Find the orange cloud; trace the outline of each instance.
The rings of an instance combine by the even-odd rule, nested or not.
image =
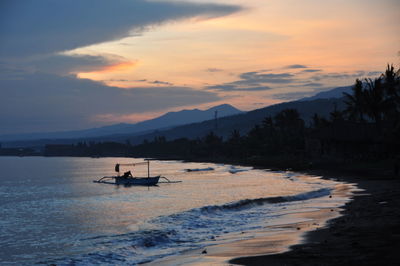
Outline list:
[[[91,119],[93,120],[91,121],[98,122],[107,123],[109,124],[125,122],[126,123],[135,123],[151,119],[159,116],[163,114],[165,112],[159,111],[161,112],[146,112],[142,113],[126,114],[105,114],[97,115]]]
[[[116,64],[103,67],[100,71],[96,71],[97,73],[101,73],[118,72],[122,72],[130,70],[134,68],[137,64],[137,62],[121,62],[123,63],[118,63]]]
[[[80,78],[85,78],[94,80],[98,80],[105,76],[103,75],[111,74],[119,72],[118,73],[131,71],[133,69],[137,66],[137,62],[135,61],[131,61],[133,62],[122,62],[110,65],[105,66],[97,70],[89,72],[81,72],[76,75]]]

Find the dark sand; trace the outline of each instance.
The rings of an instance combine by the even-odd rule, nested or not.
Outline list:
[[[145,265],[169,265],[173,266],[182,265],[200,266],[207,265],[228,265],[228,261],[238,257],[258,256],[266,254],[273,254],[282,253],[289,250],[289,247],[303,242],[305,233],[311,231],[321,228],[327,225],[327,221],[340,216],[340,212],[343,211],[342,200],[348,199],[354,192],[359,190],[354,184],[348,183],[338,183],[331,193],[332,202],[320,207],[315,208],[313,204],[307,207],[305,206],[297,211],[285,215],[284,219],[275,224],[273,223],[266,224],[264,230],[244,232],[239,232],[231,236],[232,242],[213,245],[211,241],[209,246],[201,249],[190,250],[180,254],[155,261]],[[263,265],[262,262],[257,261],[256,265]]]
[[[400,265],[400,178],[365,176],[356,177],[337,173],[319,171],[311,174],[321,175],[327,178],[332,178],[347,182],[357,183],[359,188],[364,189],[364,192],[354,192],[354,200],[346,204],[341,212],[343,216],[330,220],[326,227],[306,233],[306,240],[304,244],[292,246],[289,251],[278,254],[238,258],[230,260],[230,264],[255,265],[357,265]]]

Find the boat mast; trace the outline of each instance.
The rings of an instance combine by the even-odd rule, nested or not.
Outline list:
[[[148,178],[150,178],[150,167],[149,169],[150,160],[147,160],[148,168]]]

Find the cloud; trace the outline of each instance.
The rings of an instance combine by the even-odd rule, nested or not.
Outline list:
[[[102,83],[77,78],[73,75],[64,76],[71,73],[111,71],[134,66],[136,62],[131,62],[124,58],[109,54],[87,55],[78,55],[67,52],[80,47],[119,39],[130,36],[137,36],[154,26],[178,20],[192,18],[204,19],[228,15],[240,11],[241,7],[233,5],[136,0],[85,0],[73,1],[39,0],[2,0],[0,6],[0,86],[2,94],[0,98],[0,130],[1,134],[34,131],[69,130],[94,126],[93,118],[106,114],[115,117],[170,108],[214,101],[220,99],[215,93],[195,90],[185,87],[177,87],[165,81],[153,81],[152,86],[144,83],[141,88],[124,89],[108,86]]]
[[[111,67],[115,65],[128,62],[125,58],[117,56],[105,55],[99,55],[95,56],[89,55],[72,55],[54,54],[49,55],[35,57],[32,59],[24,61],[18,65],[18,64],[13,63],[22,69],[30,69],[34,71],[38,71],[47,73],[58,74],[62,74],[60,75],[71,73],[85,72],[102,71],[107,67]]]
[[[152,83],[150,84],[163,85],[172,86],[173,84],[169,82],[156,80],[149,83]]]
[[[0,44],[0,57],[20,57],[41,54],[50,54],[74,49],[80,47],[108,41],[116,40],[142,32],[149,27],[171,21],[193,17],[209,18],[227,15],[239,11],[241,7],[233,5],[188,3],[180,2],[160,2],[140,0],[81,0],[77,1],[31,0],[2,0],[0,12],[0,36],[2,40]]]
[[[309,97],[314,95],[315,93],[315,91],[300,91],[296,92],[280,93],[278,93],[271,96],[275,99],[284,100],[297,100],[305,97]]]
[[[314,75],[311,79],[319,81],[319,80],[334,79],[350,79],[361,78],[366,75],[366,72],[364,71],[354,71],[356,72],[351,72],[329,73]]]
[[[217,72],[221,72],[224,70],[217,68],[208,68],[204,71],[212,73]]]
[[[269,90],[273,89],[267,86],[251,87],[240,87],[235,85],[229,84],[224,84],[226,85],[220,84],[222,85],[217,85],[206,87],[211,90],[224,91],[226,92],[231,91],[229,92],[236,91],[261,91]]]
[[[301,86],[308,87],[321,87],[325,85],[323,83],[309,82],[311,83],[307,83],[301,84]]]
[[[297,69],[308,68],[307,66],[299,64],[292,64],[294,65],[289,65],[283,68],[290,69]]]
[[[0,97],[0,130],[1,134],[41,131],[71,130],[101,125],[98,121],[94,123],[93,118],[103,114],[126,115],[135,113],[159,111],[168,108],[198,104],[215,101],[220,99],[215,93],[195,90],[185,87],[162,86],[154,87],[145,87],[126,89],[108,86],[101,83],[85,79],[78,79],[74,76],[63,76],[39,73],[20,75],[18,79],[6,79],[0,80],[0,88],[2,88],[2,97]]]
[[[278,74],[271,73],[265,74],[257,72],[247,72],[239,75],[239,77],[242,79],[234,83],[239,84],[257,84],[266,83],[281,84],[292,83],[293,81],[294,75],[290,73],[276,73]]]
[[[298,78],[296,82],[292,84],[283,87],[288,88],[297,88],[304,87],[302,88],[319,87],[324,87],[325,85],[324,83],[320,82],[315,82],[308,80],[310,79],[304,78]]]
[[[19,79],[25,75],[25,71],[17,67],[9,65],[5,63],[0,61],[0,80],[10,80],[8,79],[14,80]]]
[[[206,88],[211,90],[228,91],[262,91],[274,89],[269,85],[274,84],[289,84],[295,82],[294,75],[290,73],[264,73],[260,71],[253,71],[251,72],[245,72],[238,75],[238,80],[231,82],[209,86]]]
[[[304,73],[309,73],[320,72],[323,70],[319,69],[305,69],[301,71]]]
[[[360,71],[346,72],[326,72],[322,69],[311,68],[307,69],[302,69],[308,66],[299,65],[290,65],[283,68],[292,68],[294,71],[281,72],[273,73],[271,69],[245,72],[237,75],[237,79],[231,82],[213,85],[206,87],[206,89],[223,92],[248,91],[260,91],[273,90],[273,98],[277,99],[286,100],[299,99],[297,98],[309,96],[314,92],[308,92],[317,88],[335,87],[344,86],[354,82],[355,78],[360,78],[368,76],[377,76],[373,74],[379,73],[381,72],[367,72],[359,70]],[[301,91],[299,92],[293,92],[293,90]],[[279,69],[275,69],[275,71],[279,71]],[[295,69],[301,69],[298,71]]]
[[[369,77],[374,76],[380,76],[382,73],[382,71],[373,71],[369,72],[365,75]]]

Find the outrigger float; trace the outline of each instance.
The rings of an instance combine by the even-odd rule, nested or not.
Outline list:
[[[176,183],[180,181],[173,182],[169,180],[165,177],[160,176],[150,176],[150,161],[146,159],[146,162],[133,163],[125,164],[121,164],[117,163],[115,166],[115,171],[118,173],[117,176],[105,176],[98,180],[92,182],[98,183],[113,184],[117,185],[132,186],[154,186],[158,184],[160,179],[164,179],[167,180],[167,183]],[[147,169],[148,177],[133,177],[131,171],[124,172],[124,174],[120,176],[120,166],[129,166],[134,167],[140,165],[147,165]],[[109,180],[114,180],[114,183]]]

